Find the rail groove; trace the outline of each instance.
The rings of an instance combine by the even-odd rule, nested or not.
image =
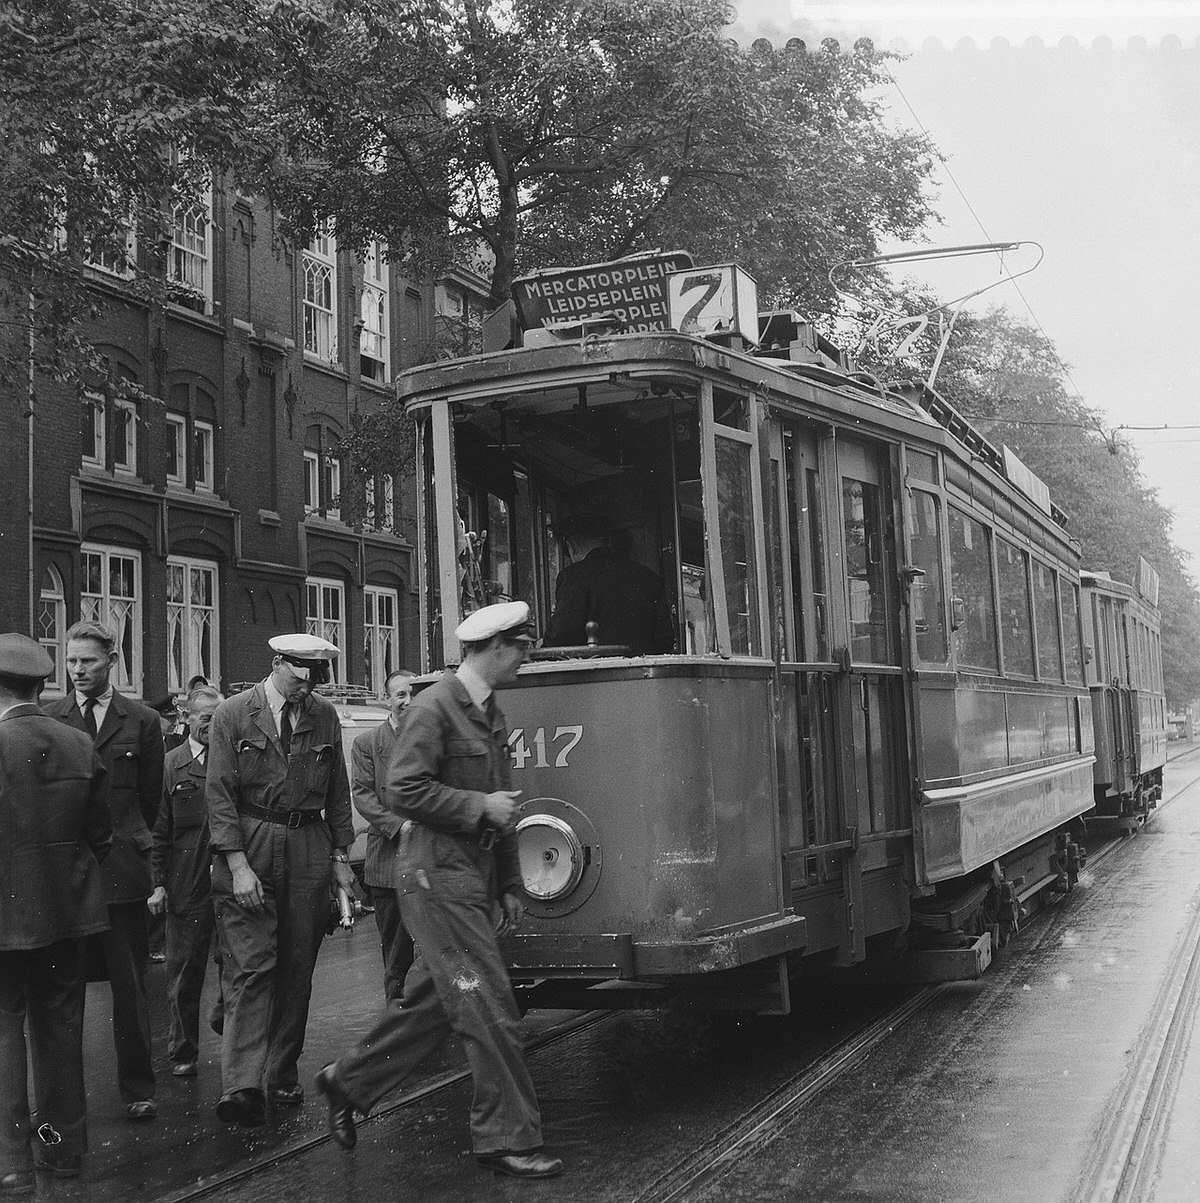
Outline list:
[[[205,1179],[184,1191],[166,1197],[162,1203],[188,1203],[207,1198],[287,1162],[299,1158],[333,1140],[328,1133],[297,1140],[233,1171]],[[469,1068],[445,1073],[403,1094],[365,1118],[358,1119],[358,1128],[364,1127],[470,1079]],[[558,1043],[615,1017],[616,1011],[587,1011],[557,1024],[527,1042],[526,1053],[530,1054]]]

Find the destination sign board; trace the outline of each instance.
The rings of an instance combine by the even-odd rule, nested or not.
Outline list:
[[[633,256],[612,262],[538,272],[513,281],[513,295],[523,330],[577,325],[591,321],[610,320],[624,331],[637,332],[669,329],[668,275],[693,267],[692,257],[682,250]]]

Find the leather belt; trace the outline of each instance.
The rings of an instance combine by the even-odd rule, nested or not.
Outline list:
[[[239,809],[239,814],[246,814],[295,829],[322,820],[322,812],[318,810],[283,810],[266,808],[244,801]]]

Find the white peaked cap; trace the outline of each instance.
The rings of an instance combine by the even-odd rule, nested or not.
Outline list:
[[[530,615],[529,606],[523,601],[487,605],[469,614],[455,629],[454,634],[460,641],[471,643],[485,640],[497,634],[507,633],[513,638],[524,638],[533,641],[533,635],[529,628]]]

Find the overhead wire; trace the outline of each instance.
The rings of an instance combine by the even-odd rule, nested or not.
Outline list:
[[[1059,355],[1056,347],[1044,328],[1026,295],[1006,267],[1003,252],[997,252],[1001,274],[1006,276],[1027,310],[1037,329],[1044,339],[1055,361],[1074,392],[1076,401],[1086,406],[1082,392]],[[942,159],[940,166],[951,183],[987,241],[995,241],[946,162]],[[932,136],[916,112],[888,65],[884,63],[884,68],[893,86],[922,134],[932,143]],[[1096,429],[1110,446],[1115,445],[1115,431],[1111,434],[1105,431],[1098,419],[1094,425],[1079,423],[1080,429]]]

